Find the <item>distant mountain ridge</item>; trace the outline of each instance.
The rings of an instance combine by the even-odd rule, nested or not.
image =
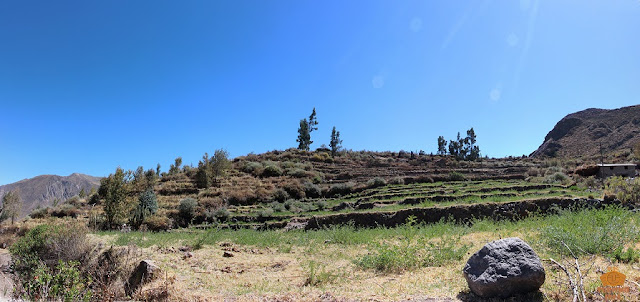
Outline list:
[[[21,217],[28,215],[31,211],[39,206],[44,207],[51,206],[56,199],[62,202],[78,194],[83,188],[88,194],[93,186],[97,190],[100,184],[100,177],[97,177],[76,173],[67,176],[49,175],[42,175],[5,185],[0,186],[0,198],[7,192],[18,189],[23,203]]]
[[[530,155],[537,157],[597,157],[600,153],[600,145],[606,154],[612,154],[618,151],[631,150],[634,144],[640,142],[640,104],[611,110],[592,108],[570,114],[560,120],[546,136],[542,145]]]

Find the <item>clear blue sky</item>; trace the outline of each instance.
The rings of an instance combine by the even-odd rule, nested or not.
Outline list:
[[[494,157],[529,154],[542,142],[545,135],[563,115],[591,107],[614,108],[640,103],[640,0],[590,1],[523,0],[469,1],[392,1],[359,0],[349,1],[259,0],[173,1],[0,1],[0,185],[43,174],[67,175],[76,172],[105,177],[119,166],[126,169],[153,168],[159,162],[165,171],[177,156],[195,165],[204,153],[225,147],[233,157],[296,146],[297,125],[316,106],[319,124],[312,149],[328,143],[332,126],[338,127],[347,149],[435,151],[439,134],[449,139],[474,126],[482,153]]]

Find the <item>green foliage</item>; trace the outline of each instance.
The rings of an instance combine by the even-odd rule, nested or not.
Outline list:
[[[305,272],[306,276],[304,286],[321,286],[326,284],[331,283],[338,279],[339,275],[333,271],[327,270],[325,266],[315,261],[309,261],[306,266]]]
[[[320,187],[310,182],[305,182],[304,185],[304,191],[306,196],[310,198],[316,198],[321,197],[322,193]]]
[[[380,177],[378,177],[371,179],[368,181],[367,182],[367,187],[370,188],[374,188],[384,186],[387,184],[385,179],[384,179]]]
[[[456,140],[450,140],[449,145],[449,153],[454,156],[458,160],[476,160],[480,158],[480,149],[476,144],[477,140],[475,132],[473,128],[470,128],[467,132],[467,137],[462,138],[459,132],[458,132]],[[446,144],[442,136],[438,138],[439,152],[443,149]]]
[[[445,155],[446,154],[446,150],[447,142],[443,136],[439,136],[438,139],[438,149],[437,154],[441,155]]]
[[[630,179],[625,178],[618,176],[616,177],[610,177],[606,180],[605,185],[605,195],[614,195],[619,200],[624,202],[635,203],[640,203],[640,178]]]
[[[275,164],[267,164],[262,173],[262,176],[265,177],[272,177],[281,176],[283,173],[282,169]]]
[[[451,172],[448,177],[450,181],[462,181],[466,179],[464,175],[458,172]]]
[[[144,220],[157,212],[158,208],[157,199],[155,194],[152,189],[148,189],[139,196],[139,202],[137,207],[136,207],[132,216],[131,223],[134,227],[138,227],[142,224]]]
[[[192,198],[186,198],[180,201],[179,210],[179,214],[182,219],[186,222],[188,223],[192,220],[195,215],[196,207],[197,209],[198,204],[196,200]]]
[[[24,292],[21,296],[24,298],[35,301],[55,301],[59,300],[67,302],[84,301],[90,301],[92,297],[92,292],[89,288],[92,279],[83,277],[78,267],[80,262],[74,261],[59,261],[58,265],[53,269],[43,265],[39,265],[35,271],[32,279],[28,279],[22,284]]]
[[[305,118],[300,121],[298,132],[298,137],[296,141],[299,143],[298,148],[298,149],[306,151],[310,151],[310,145],[314,142],[312,141],[311,140],[309,126],[308,122]]]
[[[331,154],[335,157],[340,149],[342,148],[342,141],[340,138],[340,132],[336,130],[336,129],[335,125],[332,130],[330,141]]]
[[[332,185],[329,190],[328,193],[329,196],[341,195],[345,195],[351,193],[355,185],[355,184],[351,182],[346,182],[348,183],[343,183]]]
[[[118,167],[115,172],[107,177],[102,179],[99,191],[99,193],[105,200],[104,210],[105,212],[107,227],[113,228],[125,222],[128,217],[126,198],[128,193],[127,186],[127,182],[124,170]]]
[[[550,184],[557,183],[566,183],[570,181],[570,178],[565,174],[561,172],[556,172],[554,173],[546,176],[543,182],[546,183]]]
[[[180,168],[182,164],[182,159],[181,157],[177,157],[175,160],[174,164],[171,164],[168,173],[169,175],[173,175],[178,173],[180,172]]]
[[[2,216],[4,217],[11,218],[11,224],[14,224],[15,220],[19,217],[22,206],[22,201],[17,190],[13,190],[6,193],[5,194],[2,199]]]
[[[609,206],[602,210],[587,209],[572,213],[566,210],[560,212],[560,215],[549,218],[549,220],[541,231],[541,237],[546,246],[553,252],[562,255],[569,255],[569,248],[575,255],[594,254],[606,255],[632,241],[637,240],[640,233],[636,223],[633,219],[633,213],[617,206]]]
[[[613,252],[611,256],[612,259],[623,263],[636,263],[640,261],[640,251],[635,250],[633,247],[628,247],[626,250],[622,247],[617,247]]]

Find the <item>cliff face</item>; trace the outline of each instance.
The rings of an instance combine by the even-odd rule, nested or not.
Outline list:
[[[600,146],[602,146],[604,153],[611,154],[619,151],[632,149],[633,145],[640,142],[640,105],[636,105],[612,110],[598,109],[593,108],[570,114],[559,121],[551,131],[547,134],[543,143],[531,156],[538,157],[593,157],[600,155]]]
[[[61,202],[76,195],[83,189],[88,194],[93,186],[97,190],[100,184],[100,178],[87,175],[74,173],[68,176],[47,175],[43,175],[9,184],[0,186],[0,199],[7,192],[14,190],[18,190],[23,203],[22,211],[20,216],[23,217],[27,215],[34,209],[39,206],[45,207],[53,204],[54,200],[58,199]]]

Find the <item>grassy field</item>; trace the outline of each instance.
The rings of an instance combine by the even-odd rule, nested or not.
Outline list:
[[[516,236],[526,240],[542,258],[567,259],[567,247],[579,254],[581,261],[595,263],[594,267],[585,278],[585,285],[592,299],[602,299],[594,293],[600,282],[598,276],[614,263],[633,282],[640,281],[638,263],[640,215],[614,206],[599,210],[562,211],[556,215],[531,217],[518,221],[506,221],[478,220],[469,225],[460,225],[445,221],[430,225],[416,224],[410,219],[402,227],[358,229],[348,225],[313,231],[257,231],[248,229],[235,231],[213,228],[206,230],[185,229],[162,233],[140,233],[99,232],[94,235],[101,240],[116,245],[138,247],[141,256],[156,260],[167,272],[169,283],[175,293],[187,300],[217,300],[252,301],[265,299],[274,301],[323,300],[333,301],[350,300],[385,301],[436,298],[469,301],[474,298],[469,292],[461,271],[468,257],[489,241]],[[563,280],[563,273],[545,262],[547,278],[541,293],[520,298],[536,301],[549,300],[562,301],[571,297],[567,287],[556,282]],[[196,248],[189,257],[178,249],[184,246]],[[631,292],[637,296],[639,287],[634,287]],[[234,257],[223,257],[224,252],[229,253]]]

